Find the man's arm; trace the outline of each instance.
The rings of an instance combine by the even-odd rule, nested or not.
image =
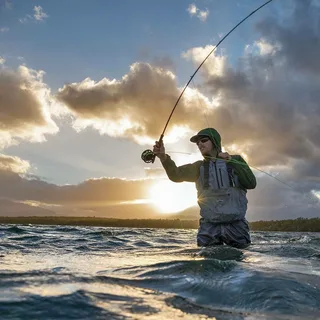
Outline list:
[[[246,162],[240,155],[233,155],[231,158],[241,163],[234,162],[231,160],[230,162],[236,173],[239,179],[239,184],[246,189],[253,189],[255,188],[257,184],[255,176]]]
[[[155,155],[159,158],[166,172],[169,179],[174,182],[184,182],[182,181],[194,182],[198,179],[201,165],[203,161],[198,161],[192,164],[188,164],[181,166],[177,167],[174,161],[165,152],[163,141],[156,141],[153,147],[153,151]]]
[[[200,168],[202,161],[198,161],[194,163],[190,164],[188,164],[177,167],[175,163],[170,157],[169,155],[165,155],[167,156],[160,160],[166,172],[169,179],[174,182],[181,182],[185,181],[190,182],[194,182],[198,179],[200,170]]]

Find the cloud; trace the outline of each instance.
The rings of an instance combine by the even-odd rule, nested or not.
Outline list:
[[[8,168],[3,169],[0,166],[0,198],[5,198],[23,201],[38,201],[36,202],[58,205],[74,205],[72,206],[118,204],[124,202],[132,202],[137,200],[146,198],[149,189],[155,181],[151,179],[131,180],[111,178],[90,179],[76,185],[66,185],[60,186],[37,179],[27,179],[9,169],[15,167],[9,158],[7,162]]]
[[[200,10],[197,16],[200,20],[204,22],[204,20],[205,22],[209,14],[209,10],[207,9],[204,11],[202,11]]]
[[[48,18],[48,16],[43,10],[41,6],[35,6],[33,10],[34,10],[34,19],[38,21],[42,21],[47,18]]]
[[[21,159],[18,157],[14,156],[10,156],[2,154],[0,154],[0,170],[5,171],[10,171],[16,173],[25,173],[29,170],[30,166],[29,162]]]
[[[2,57],[0,55],[0,65],[4,64],[6,60]]]
[[[0,215],[3,216],[11,216],[9,217],[18,216],[51,216],[55,215],[55,212],[42,208],[40,208],[31,204],[30,206],[28,203],[21,203],[4,199],[0,199]]]
[[[17,157],[13,157],[5,155],[0,155],[0,210],[0,215],[5,216],[56,215],[55,214],[67,216],[95,216],[119,218],[160,218],[161,214],[157,210],[155,206],[147,199],[150,189],[156,181],[152,179],[131,180],[111,178],[90,179],[76,185],[57,185],[48,183],[38,178],[28,178],[29,163]]]
[[[195,16],[201,20],[201,21],[205,22],[209,14],[209,9],[203,10],[198,9],[196,5],[191,3],[187,9],[188,13],[189,11],[190,16]]]
[[[295,1],[295,9],[293,14],[282,17],[265,18],[255,26],[260,38],[245,48],[244,54],[237,63],[230,63],[225,54],[214,52],[199,71],[201,81],[200,90],[188,88],[174,114],[165,138],[167,144],[169,135],[175,130],[182,130],[176,137],[184,137],[192,131],[196,132],[205,125],[216,127],[221,134],[223,145],[227,151],[243,155],[254,166],[269,168],[272,173],[278,172],[279,178],[292,185],[292,189],[285,192],[286,207],[280,204],[273,206],[274,214],[279,210],[289,215],[294,206],[303,212],[303,203],[297,195],[309,195],[312,190],[320,191],[320,125],[320,94],[318,89],[320,72],[318,61],[320,37],[319,31],[316,27],[320,9],[311,1]],[[141,143],[145,142],[147,138],[157,138],[181,90],[178,86],[175,76],[172,71],[145,63],[136,63],[131,66],[130,71],[119,80],[106,78],[96,82],[88,78],[78,83],[67,84],[59,90],[57,98],[66,105],[75,118],[74,126],[80,130],[90,126],[109,135],[132,139]],[[183,53],[183,57],[198,66],[213,47],[208,46],[201,48],[192,48]],[[268,211],[268,203],[276,196],[264,188],[267,202],[260,206],[256,203],[254,208],[259,208],[261,214]],[[150,175],[158,173],[150,171]],[[263,192],[259,200],[263,200]]]
[[[318,62],[320,51],[319,31],[318,22],[320,8],[315,1],[309,0],[302,1],[296,0],[294,1],[295,7],[293,14],[283,21],[279,19],[279,22],[275,17],[266,19],[257,24],[257,30],[261,33],[263,38],[268,39],[269,44],[276,46],[280,44],[282,49],[277,51],[277,58],[280,59],[282,58],[286,60],[287,64],[298,71],[319,75],[320,71],[320,66]]]
[[[27,15],[23,18],[21,18],[20,17],[19,22],[23,24],[29,22],[27,21],[32,21],[33,19],[31,15]]]
[[[166,56],[161,56],[163,57],[154,57],[151,64],[156,67],[163,68],[161,69],[166,69],[172,72],[176,71],[175,70],[174,62],[173,61],[170,57]]]
[[[274,54],[280,49],[279,46],[270,44],[266,40],[262,39],[259,41],[258,41],[255,43],[256,45],[259,49],[261,55],[265,55]]]
[[[188,88],[173,116],[166,138],[166,143],[170,140],[168,136],[176,129],[176,137],[184,137],[191,132],[196,132],[206,124],[217,128],[221,132],[224,146],[244,155],[253,166],[284,165],[293,165],[296,171],[292,172],[292,178],[306,176],[314,181],[319,172],[319,146],[320,122],[318,80],[309,71],[300,68],[299,63],[293,64],[289,54],[297,58],[294,52],[287,50],[283,34],[291,33],[292,24],[297,20],[297,14],[304,15],[298,1],[296,11],[291,17],[294,21],[287,20],[286,25],[282,26],[281,21],[265,19],[257,25],[257,30],[263,30],[261,37],[252,44],[256,51],[246,52],[237,64],[231,65],[225,55],[214,52],[199,71],[202,77],[201,91]],[[78,83],[67,84],[59,90],[57,97],[61,102],[66,104],[75,117],[74,126],[79,130],[91,126],[104,133],[114,136],[129,138],[142,143],[158,137],[163,128],[163,124],[181,91],[177,86],[174,74],[168,70],[143,63],[136,63],[131,66],[130,71],[119,80],[104,79],[96,82],[88,78]],[[183,53],[183,57],[194,62],[197,67],[214,47],[207,46],[203,48],[193,48]],[[305,11],[311,12],[308,19],[304,19],[301,28],[295,27],[295,33],[298,37],[299,43],[303,41],[307,23],[315,26],[317,8],[310,10],[303,6]],[[268,29],[277,30],[276,35],[267,33]],[[272,28],[267,25],[268,20],[272,24]],[[307,41],[315,40],[314,36]],[[181,130],[178,135],[177,129]]]
[[[174,63],[174,61],[169,56],[165,55],[160,55],[154,54],[153,50],[151,48],[147,46],[142,46],[144,47],[141,47],[137,56],[137,60],[140,61],[148,62],[153,66],[168,70],[172,72],[176,70]]]
[[[52,97],[49,89],[43,82],[44,71],[37,71],[30,69],[25,66],[21,66],[15,71],[5,68],[0,68],[0,94],[1,98],[0,109],[0,149],[9,145],[17,143],[22,140],[30,140],[33,142],[38,142],[45,141],[45,134],[54,134],[58,132],[58,128],[51,117],[55,103]]]
[[[280,44],[279,43],[273,44],[270,43],[265,39],[262,38],[256,41],[255,41],[253,45],[246,45],[245,50],[245,54],[248,55],[253,55],[258,54],[263,56],[272,55],[276,54],[281,48]]]
[[[294,219],[300,217],[310,218],[313,217],[320,217],[320,202],[314,193],[310,192],[314,186],[313,184],[307,181],[298,181],[292,184],[291,188],[276,181],[268,176],[257,173],[258,177],[258,188],[255,189],[248,192],[248,196],[249,204],[247,217],[250,221],[265,220],[271,220]]]
[[[74,127],[81,130],[89,126],[93,127],[101,133],[116,137],[125,137],[141,143],[149,143],[158,138],[169,115],[180,93],[174,75],[171,71],[145,63],[135,63],[130,68],[130,72],[120,80],[103,78],[99,83],[88,78],[78,83],[67,84],[57,92],[57,98],[60,102],[65,104],[75,117]],[[204,112],[202,105],[210,104],[203,96],[194,89],[188,89],[185,94],[174,116],[174,126],[169,127],[167,137],[170,141],[170,131],[175,137],[182,136],[190,130],[186,122],[194,111]],[[199,118],[197,124],[200,125],[203,118]]]
[[[319,30],[315,27],[320,8],[313,5],[312,1],[301,2],[297,0],[294,14],[288,17],[284,25],[281,19],[265,19],[257,25],[257,29],[261,34],[261,39],[255,42],[257,50],[249,51],[240,59],[238,64],[230,65],[226,57],[216,53],[212,55],[201,69],[203,92],[210,92],[211,96],[216,98],[219,106],[211,111],[207,121],[221,132],[223,143],[227,148],[236,145],[237,152],[245,154],[252,165],[265,166],[286,165],[292,167],[290,179],[307,179],[313,182],[319,188],[320,164],[320,105],[319,82],[320,70],[317,56],[320,56],[320,35]],[[210,51],[211,47],[189,49],[184,55],[185,59],[191,59],[197,66]],[[303,44],[303,50],[298,44]]]
[[[196,14],[198,9],[197,8],[195,4],[190,4],[187,10],[191,16],[195,15]]]
[[[45,182],[38,179],[28,179],[10,170],[11,166],[8,170],[0,168],[0,199],[6,199],[27,204],[34,204],[41,208],[50,209],[58,214],[78,216],[105,216],[117,218],[155,218],[158,213],[156,208],[148,201],[149,191],[155,183],[159,182],[159,178],[155,179],[149,179],[131,180],[110,178],[90,179],[76,185],[67,185],[61,186]],[[320,202],[314,194],[309,194],[301,189],[293,189],[281,184],[267,176],[257,173],[259,188],[249,191],[249,206],[248,217],[249,221],[306,217],[319,217]],[[199,219],[199,209],[195,202],[195,207],[188,209],[192,214],[190,218]],[[9,160],[8,163],[14,162],[18,164],[21,159]],[[14,215],[18,209],[12,208],[10,215]],[[183,189],[183,183],[178,185]]]
[[[0,27],[0,33],[8,32],[9,30],[10,29],[6,27],[2,27],[1,29]]]
[[[19,19],[19,22],[22,23],[26,23],[30,21],[40,22],[45,20],[45,19],[49,17],[47,13],[44,12],[42,7],[40,6],[34,6],[33,10],[34,12],[32,16],[28,14],[23,18]]]
[[[149,167],[145,168],[144,167],[146,177],[150,178],[157,178],[162,177],[162,178],[166,176],[164,169],[159,167],[158,168],[154,168]]]
[[[220,55],[212,54],[209,58],[199,71],[206,76],[210,75],[211,76],[222,76],[225,72],[227,65],[227,57]],[[185,52],[183,52],[181,56],[187,60],[193,62],[196,66],[200,65],[207,56],[209,52],[211,52],[215,47],[211,45],[208,45],[203,48],[201,47],[197,47],[190,49]]]
[[[226,55],[213,53],[200,70],[201,80],[201,91],[208,97],[217,101],[216,106],[207,113],[207,123],[218,129],[222,136],[222,143],[229,152],[243,154],[252,166],[269,168],[272,174],[277,173],[279,178],[293,186],[284,190],[277,186],[258,184],[257,192],[253,190],[251,217],[254,212],[263,219],[263,215],[274,218],[297,217],[303,213],[310,216],[319,211],[319,203],[310,205],[310,196],[314,202],[314,196],[320,189],[320,110],[320,95],[318,90],[320,75],[318,59],[320,55],[320,32],[317,24],[320,8],[311,1],[295,1],[295,8],[293,14],[284,17],[265,18],[255,26],[261,37],[251,45],[246,46],[244,54],[237,63],[230,64]],[[193,48],[183,53],[183,57],[198,66],[213,48],[211,45],[203,48]],[[195,127],[191,118],[189,122],[190,127]],[[277,199],[278,203],[273,206],[272,203]]]

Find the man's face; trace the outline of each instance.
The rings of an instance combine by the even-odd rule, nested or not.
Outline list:
[[[212,142],[211,141],[208,137],[205,136],[198,139],[197,143],[196,143],[200,151],[203,156],[212,156],[213,154],[214,147]]]

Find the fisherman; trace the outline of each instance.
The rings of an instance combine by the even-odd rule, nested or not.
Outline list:
[[[196,183],[201,218],[197,236],[197,244],[199,247],[226,244],[238,248],[246,248],[251,242],[248,223],[245,217],[247,209],[247,205],[248,201],[246,195],[248,189],[254,189],[256,186],[256,179],[248,165],[240,155],[230,155],[226,152],[222,152],[221,147],[221,138],[219,133],[213,128],[207,128],[198,132],[195,136],[191,137],[190,141],[196,143],[204,159],[196,162],[177,167],[174,161],[165,152],[165,148],[163,142],[156,141],[153,147],[153,152],[160,160],[167,174],[168,178],[174,182],[180,182],[187,181]]]

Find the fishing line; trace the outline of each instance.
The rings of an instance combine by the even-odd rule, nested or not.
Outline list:
[[[253,166],[231,158],[231,160],[226,161],[232,163],[233,163],[244,166],[248,166],[267,175],[271,177],[285,185],[293,189],[295,189],[294,188],[285,182],[270,174],[265,171],[262,170],[258,168]],[[209,157],[207,158],[214,159],[220,159],[221,161],[221,158],[213,157]]]
[[[193,153],[185,152],[172,151],[168,151],[168,153],[174,153],[183,154],[190,155]]]
[[[229,163],[233,163],[244,166],[249,166],[249,167],[261,172],[265,174],[290,188],[294,190],[294,188],[290,185],[284,181],[263,170],[259,168],[248,164],[249,163],[244,163],[240,161],[233,159],[226,161]],[[192,153],[173,151],[168,151],[168,153],[176,153],[181,154],[192,155]],[[217,159],[222,160],[224,160],[223,159],[211,156],[206,156],[206,158],[217,160]]]
[[[186,89],[199,70],[209,57],[219,46],[232,32],[246,20],[255,13],[274,0],[269,0],[263,4],[253,11],[243,19],[228,32],[217,44],[208,54],[195,71],[192,75],[179,96],[173,108],[165,125],[161,135],[159,139],[159,143],[161,144],[164,136],[164,134],[170,121],[173,114],[176,108]],[[154,163],[156,155],[154,154],[152,150],[149,149],[144,151],[141,155],[141,159],[146,163]]]

